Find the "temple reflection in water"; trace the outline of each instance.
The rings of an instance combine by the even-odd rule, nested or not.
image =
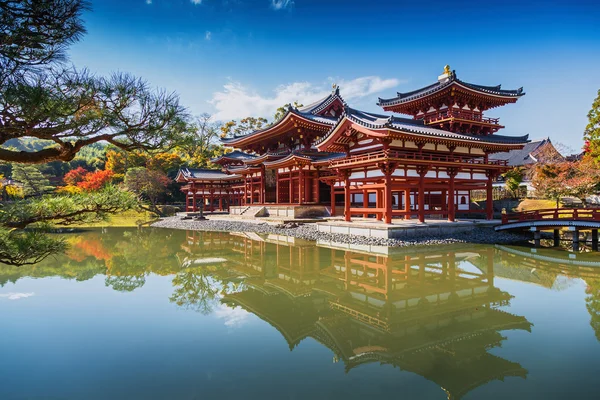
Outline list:
[[[211,263],[212,254],[228,249],[230,257],[220,262],[222,278],[244,279],[244,289],[225,294],[221,301],[231,307],[240,307],[256,315],[279,331],[292,349],[309,336],[333,351],[335,362],[342,361],[347,371],[366,363],[383,363],[418,374],[439,385],[450,398],[460,398],[471,390],[491,380],[512,376],[526,378],[528,372],[519,364],[491,354],[490,350],[500,346],[505,337],[499,332],[507,330],[530,331],[532,325],[523,317],[500,310],[513,296],[494,287],[494,247],[478,250],[445,247],[401,251],[393,255],[379,255],[341,250],[287,237],[273,236],[262,238],[252,234],[220,235],[189,231],[181,260],[183,265]]]

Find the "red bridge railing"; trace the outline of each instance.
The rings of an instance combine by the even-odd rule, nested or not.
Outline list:
[[[568,208],[560,208],[556,209],[548,209],[527,211],[516,213],[502,215],[502,224],[527,221],[535,221],[560,219],[596,221],[600,222],[600,209],[596,208],[578,208],[574,209]]]

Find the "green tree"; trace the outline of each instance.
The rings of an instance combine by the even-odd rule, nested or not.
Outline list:
[[[81,0],[0,1],[0,83],[0,146],[12,139],[31,137],[54,142],[51,147],[30,151],[15,151],[9,148],[0,148],[0,160],[39,164],[54,161],[71,161],[83,147],[100,142],[108,142],[124,150],[161,148],[171,146],[180,139],[186,115],[176,94],[152,90],[147,83],[130,75],[121,73],[106,77],[98,77],[84,71],[64,67],[60,64],[69,45],[80,38],[84,31],[81,14],[88,4]]]
[[[225,123],[220,127],[221,137],[241,136],[266,127],[268,124],[268,119],[261,117],[248,117],[242,119],[238,121],[233,120]]]
[[[66,51],[70,45],[80,39],[85,31],[81,15],[89,7],[85,0],[0,0],[0,147],[0,161],[30,164],[42,164],[57,161],[72,161],[84,147],[107,142],[120,149],[126,150],[168,148],[179,142],[187,116],[176,94],[151,89],[147,83],[128,74],[114,74],[109,77],[97,77],[84,70],[65,67]],[[109,213],[131,208],[137,202],[134,195],[112,188],[106,188],[97,192],[45,197],[0,205],[0,223],[4,242],[1,262],[12,264],[35,262],[62,248],[58,240],[46,236],[42,239],[32,232],[11,230],[10,227],[21,229],[33,223],[49,222],[68,224],[91,218],[103,218]],[[22,151],[6,146],[10,140],[31,138],[53,142],[51,146]]]
[[[505,185],[507,189],[514,197],[518,197],[519,193],[519,189],[523,180],[523,171],[519,167],[515,167],[508,171],[504,175],[505,181]]]
[[[55,189],[50,184],[49,180],[42,174],[37,166],[21,164],[14,164],[12,168],[12,178],[14,181],[19,182],[22,186],[25,196],[40,196]]]
[[[273,123],[274,123],[282,119],[285,115],[292,105],[288,103],[282,106],[277,109],[275,114],[274,115]],[[302,104],[297,101],[293,102],[293,107],[296,108],[303,107],[303,104]]]
[[[598,160],[600,160],[600,90],[598,90],[597,96],[593,102],[591,110],[587,113],[588,123],[584,132],[584,136],[586,140],[586,152],[588,153]]]

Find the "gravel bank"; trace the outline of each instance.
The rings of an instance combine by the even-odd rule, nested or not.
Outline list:
[[[238,221],[216,220],[195,221],[191,220],[181,220],[181,217],[168,217],[152,224],[153,227],[189,230],[208,231],[237,232],[254,232],[260,234],[272,234],[285,235],[312,241],[321,240],[334,241],[339,243],[369,245],[377,245],[399,247],[419,245],[434,245],[458,243],[503,244],[508,244],[528,240],[527,236],[517,234],[498,232],[494,232],[489,228],[475,228],[467,233],[457,233],[449,235],[423,235],[404,240],[394,239],[387,239],[340,234],[334,234],[318,232],[314,224],[295,225],[297,224],[273,225]]]

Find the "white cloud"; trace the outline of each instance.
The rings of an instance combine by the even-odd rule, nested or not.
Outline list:
[[[212,38],[212,32],[210,31],[206,31],[205,36],[205,40],[210,41]]]
[[[294,1],[292,0],[271,0],[271,7],[276,10],[288,9],[293,7],[294,5]]]
[[[190,0],[194,5],[198,5],[202,3],[202,0]]]
[[[146,4],[150,5],[151,3],[152,5],[152,0],[146,0]]]
[[[19,293],[9,292],[11,293],[0,294],[0,298],[6,298],[9,300],[19,300],[19,299],[31,297],[35,295],[36,294],[32,292],[28,293]]]
[[[334,80],[329,77],[328,84],[316,85],[306,82],[295,82],[290,84],[277,86],[272,96],[263,96],[238,82],[232,81],[224,85],[223,91],[214,92],[210,103],[215,107],[216,111],[214,116],[216,120],[226,120],[243,118],[249,116],[259,116],[271,118],[277,108],[285,104],[292,103],[298,101],[305,105],[309,104],[326,96],[331,92],[330,84]],[[359,99],[396,86],[401,82],[396,78],[384,79],[377,76],[366,76],[347,81],[342,79],[337,81],[342,97],[347,101],[354,99]]]
[[[220,304],[214,311],[214,315],[218,318],[224,320],[224,325],[231,328],[239,327],[247,323],[249,315],[249,313],[240,307],[231,308],[224,304]]]

